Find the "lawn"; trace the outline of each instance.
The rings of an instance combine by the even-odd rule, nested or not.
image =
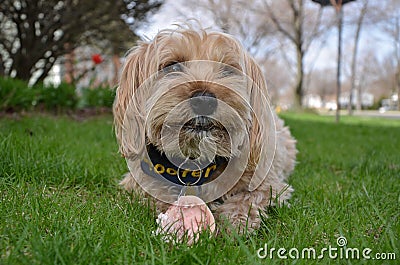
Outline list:
[[[323,117],[310,114],[287,114],[282,114],[298,141],[298,165],[289,182],[296,189],[289,208],[268,209],[268,217],[256,233],[249,235],[220,235],[215,238],[203,237],[201,242],[190,248],[184,245],[172,246],[151,233],[156,228],[155,215],[150,206],[139,203],[134,196],[118,188],[118,181],[127,169],[125,162],[117,153],[117,147],[112,128],[112,116],[105,116],[76,121],[64,116],[58,117],[35,115],[19,118],[0,118],[0,264],[256,264],[260,263],[279,264],[285,263],[314,264],[318,260],[308,259],[290,259],[297,254],[292,248],[298,249],[301,256],[302,250],[314,248],[317,254],[324,253],[323,264],[375,264],[370,260],[362,259],[361,252],[366,248],[371,249],[369,256],[374,259],[377,253],[388,256],[395,252],[397,261],[384,261],[395,265],[400,259],[400,120],[365,119],[344,117],[340,124],[335,124],[332,117]],[[360,259],[346,259],[344,254],[348,248],[360,250]],[[323,248],[337,248],[337,259],[330,259],[328,251],[322,252]],[[336,240],[341,236],[347,239],[347,247],[339,247]],[[276,251],[262,259],[257,256],[257,250],[262,256],[266,245],[268,255],[273,247]],[[277,251],[280,247],[287,249],[279,254],[288,256],[288,260],[279,259]]]

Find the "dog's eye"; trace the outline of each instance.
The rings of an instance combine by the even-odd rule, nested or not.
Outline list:
[[[164,67],[163,67],[162,71],[165,73],[182,72],[183,70],[181,63],[175,62],[168,64]]]
[[[226,65],[221,69],[221,75],[224,77],[226,77],[238,74],[238,69],[232,66]]]

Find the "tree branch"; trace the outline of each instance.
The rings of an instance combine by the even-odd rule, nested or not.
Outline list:
[[[320,33],[319,28],[323,12],[323,8],[320,6],[318,10],[317,19],[311,32],[311,34],[308,39],[310,41],[305,40],[304,43],[304,50],[307,51],[308,51],[311,44],[314,39],[320,35]]]
[[[272,10],[272,8],[268,3],[268,1],[264,1],[264,3],[268,12],[269,15],[274,24],[277,28],[279,32],[280,32],[288,38],[294,43],[296,42],[296,40],[290,33],[290,32],[285,29],[281,24],[276,16]]]

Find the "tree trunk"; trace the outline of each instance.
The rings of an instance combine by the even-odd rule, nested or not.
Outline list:
[[[353,99],[353,92],[355,91],[356,81],[356,68],[357,60],[358,48],[359,38],[362,26],[363,20],[365,16],[367,9],[368,4],[368,0],[365,0],[364,4],[361,11],[359,18],[357,22],[356,35],[355,33],[354,46],[353,55],[351,67],[351,87],[349,96],[349,100],[348,111],[349,115],[352,115],[353,113],[352,103]],[[359,112],[361,109],[362,105],[361,98],[362,100],[361,91],[361,87],[358,87],[358,90],[356,104],[356,108]]]
[[[337,75],[336,86],[337,90],[336,97],[337,108],[336,113],[336,122],[338,123],[340,120],[340,104],[341,84],[341,67],[342,39],[342,25],[343,15],[342,6],[340,6],[336,13],[337,13],[338,33],[338,55],[337,61],[338,59],[337,66]]]
[[[5,69],[3,60],[1,54],[0,57],[0,76],[4,76],[5,74]]]
[[[302,50],[301,43],[300,43],[296,46],[297,64],[296,84],[295,87],[295,108],[301,108],[303,104],[303,98],[304,94],[303,87],[304,71],[304,67],[303,60],[304,54]]]
[[[399,110],[400,112],[400,61],[398,61],[397,70],[396,82],[397,86],[397,91],[398,89],[397,94],[398,95],[397,102],[397,110]]]
[[[359,111],[363,110],[362,109],[362,86],[358,81],[358,84],[353,86],[355,87],[353,88],[358,88],[356,89],[357,93],[357,98],[356,109]]]
[[[303,104],[302,104],[304,92],[303,89],[304,70],[304,66],[303,59],[304,61],[303,40],[303,9],[304,7],[303,0],[298,0],[298,8],[296,9],[293,3],[292,7],[294,14],[295,41],[296,50],[297,64],[296,85],[295,89],[296,99],[296,107],[301,108]]]
[[[65,68],[64,81],[69,84],[73,84],[75,81],[75,76],[74,65],[75,55],[74,50],[71,50],[69,42],[65,44],[65,48],[68,52],[69,51],[65,56],[65,60],[64,65]]]
[[[399,17],[396,17],[395,24],[395,28],[396,40],[397,40],[395,43],[395,50],[397,62],[396,80],[397,92],[398,97],[397,102],[397,110],[399,110],[400,112],[400,53],[399,48],[400,42],[399,44],[400,36],[400,24]]]
[[[15,69],[19,69],[18,70],[15,77],[18,79],[20,79],[28,82],[30,80],[31,74],[30,67],[24,66],[20,64],[16,66]]]
[[[113,80],[111,85],[112,87],[118,85],[119,79],[119,74],[121,66],[120,58],[118,54],[114,54],[112,57],[112,60],[114,69],[114,73]]]

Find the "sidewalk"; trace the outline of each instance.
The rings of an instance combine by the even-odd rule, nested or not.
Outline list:
[[[394,119],[399,119],[400,121],[400,111],[388,111],[381,113],[377,110],[364,110],[362,111],[354,111],[353,114],[354,116],[365,117],[381,118]],[[320,115],[326,115],[333,116],[337,113],[334,111],[319,111]],[[341,110],[340,112],[340,116],[348,116],[348,111],[346,110]]]

